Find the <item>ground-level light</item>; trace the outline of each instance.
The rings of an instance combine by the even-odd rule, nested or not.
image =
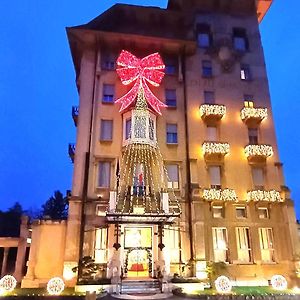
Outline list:
[[[11,275],[5,275],[0,281],[0,294],[3,294],[7,292],[11,292],[15,289],[17,284],[17,280]]]
[[[215,281],[215,286],[218,293],[227,293],[231,292],[232,286],[231,282],[229,278],[225,276],[219,276]]]
[[[55,277],[51,279],[48,281],[47,287],[47,290],[50,295],[60,295],[63,291],[65,286],[64,282],[61,278],[57,277]]]
[[[280,275],[274,275],[273,277],[272,275],[271,282],[272,288],[276,290],[286,290],[287,288],[287,281],[284,276]]]

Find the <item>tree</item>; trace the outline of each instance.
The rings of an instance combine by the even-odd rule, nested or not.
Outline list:
[[[23,211],[22,206],[17,201],[14,205],[5,212],[0,211],[0,236],[5,237],[18,237],[20,233],[20,229],[21,217],[23,213]]]
[[[56,220],[62,220],[67,218],[68,214],[68,201],[67,197],[64,197],[62,193],[59,191],[55,191],[53,196],[52,196],[46,201],[44,205],[42,205],[42,215],[44,218],[48,218]]]

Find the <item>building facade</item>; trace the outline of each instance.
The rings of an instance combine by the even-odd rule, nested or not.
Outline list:
[[[52,269],[38,272],[43,259],[31,253],[28,267],[31,274],[23,279],[23,286],[41,283],[53,275],[67,275],[82,257],[91,256],[100,267],[98,277],[109,277],[122,274],[127,277],[156,277],[158,272],[205,278],[207,263],[224,262],[232,280],[246,284],[250,282],[258,284],[266,283],[275,274],[282,274],[290,281],[295,273],[295,257],[298,247],[297,229],[293,203],[285,183],[277,145],[264,57],[259,30],[259,24],[273,1],[233,0],[212,1],[206,0],[169,0],[167,9],[117,4],[87,24],[66,29],[76,72],[76,80],[79,96],[79,106],[72,109],[77,132],[76,146],[70,145],[69,149],[74,165],[74,170],[68,222],[53,225],[59,227],[59,241],[58,250],[61,254]],[[166,76],[155,86],[147,83],[153,93],[167,107],[161,107],[161,115],[147,101],[147,94],[140,94],[124,109],[115,101],[130,93],[133,84],[123,85],[116,70],[127,66],[119,62],[124,49],[139,59],[158,52],[165,66],[162,70]],[[52,249],[44,257],[49,257],[57,251]],[[144,122],[141,126],[141,106]],[[35,249],[33,237],[31,249]]]

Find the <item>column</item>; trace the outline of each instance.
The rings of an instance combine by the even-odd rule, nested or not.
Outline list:
[[[1,278],[6,275],[7,265],[7,260],[9,251],[9,247],[5,247],[4,250],[3,254],[3,258],[1,272]]]

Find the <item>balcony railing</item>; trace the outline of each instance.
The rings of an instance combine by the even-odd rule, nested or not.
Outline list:
[[[265,159],[273,155],[273,149],[271,145],[261,144],[250,144],[252,145],[247,145],[245,148],[245,154],[248,159],[258,158],[259,159]]]
[[[216,142],[204,142],[202,146],[202,149],[204,156],[208,156],[215,155],[224,156],[230,152],[230,147],[228,143]]]
[[[267,108],[260,108],[248,107],[244,107],[241,111],[240,116],[241,114],[241,119],[246,123],[252,122],[256,123],[260,123],[263,119],[267,118],[268,115]]]
[[[279,191],[273,190],[265,191],[267,190],[252,190],[247,192],[247,201],[253,201],[257,202],[261,201],[272,202],[281,202],[285,201],[281,198],[281,195]]]
[[[72,116],[74,123],[74,124],[77,128],[78,117],[79,113],[79,107],[77,106],[72,106]]]
[[[76,145],[72,143],[71,143],[68,145],[68,153],[70,158],[72,162],[73,164],[74,162],[75,153]]]
[[[201,118],[205,120],[209,119],[220,120],[226,113],[226,108],[224,105],[210,104],[202,104],[200,107],[200,114]]]
[[[232,201],[234,202],[238,200],[236,193],[233,189],[219,189],[211,188],[209,189],[204,189],[203,191],[202,198],[207,201]]]

